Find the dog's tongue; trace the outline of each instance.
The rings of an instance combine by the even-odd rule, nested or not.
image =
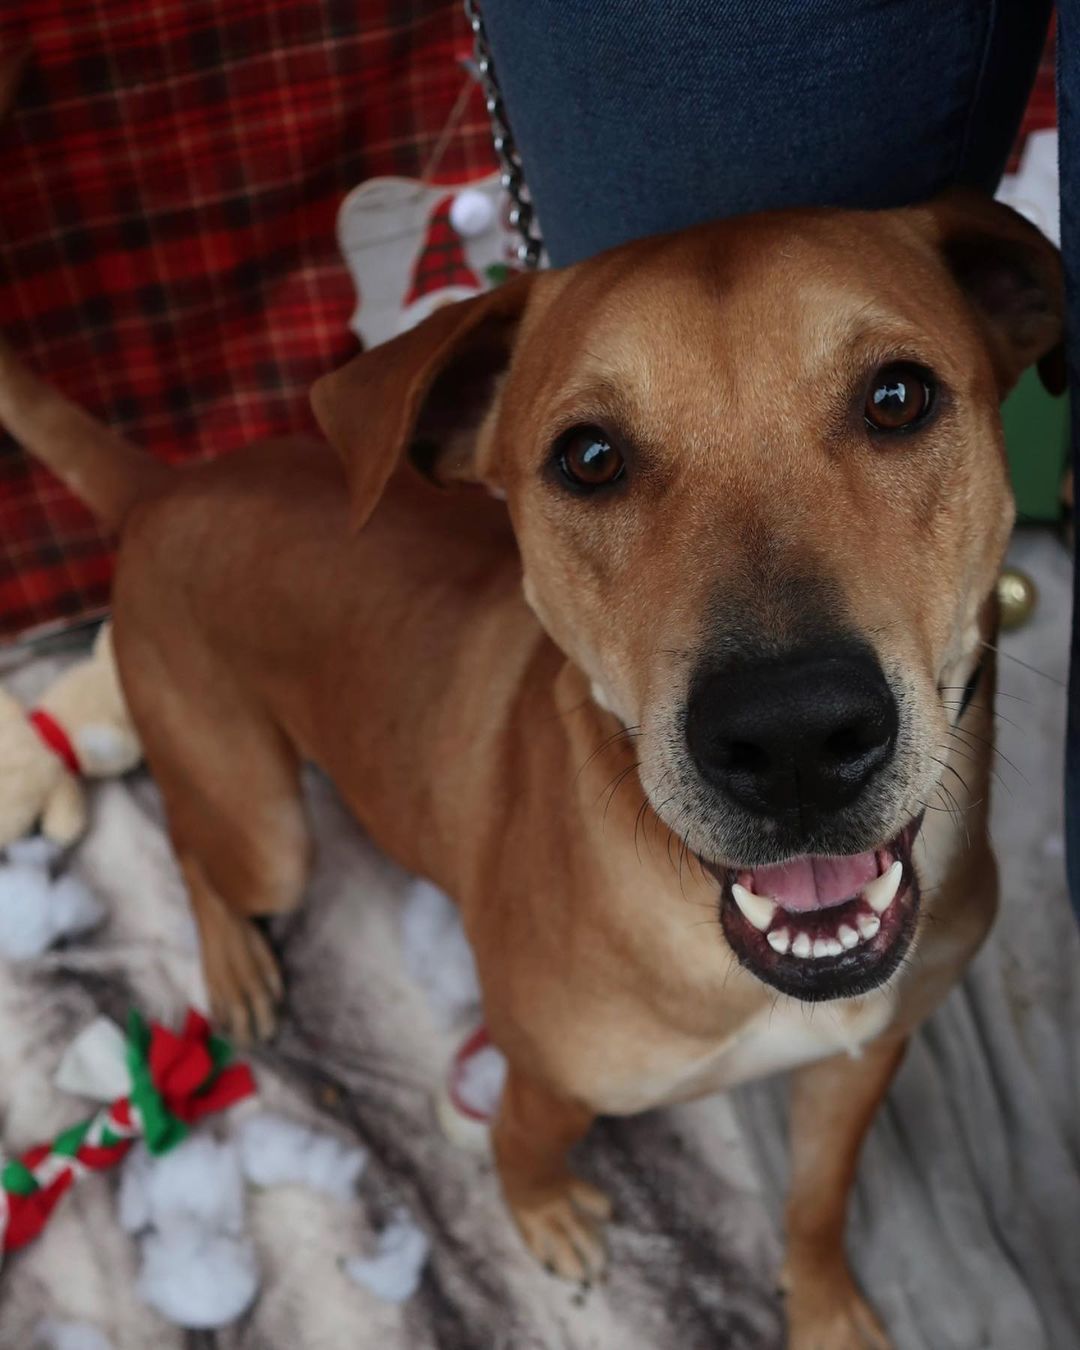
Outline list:
[[[750,887],[756,894],[774,899],[783,909],[794,912],[822,909],[841,904],[857,895],[861,889],[878,875],[877,859],[873,851],[857,855],[841,857],[800,857],[783,864],[755,869],[751,875]]]

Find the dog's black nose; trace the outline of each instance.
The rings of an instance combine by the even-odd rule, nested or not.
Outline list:
[[[847,652],[801,655],[748,663],[700,676],[693,684],[687,708],[686,734],[690,752],[702,776],[754,814],[781,817],[829,814],[853,802],[873,774],[892,756],[898,727],[897,704],[874,656],[859,647]]]

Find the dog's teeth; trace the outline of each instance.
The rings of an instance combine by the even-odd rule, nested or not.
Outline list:
[[[864,940],[870,940],[876,935],[880,928],[881,924],[880,919],[875,915],[860,915],[857,919],[857,924],[861,935]]]
[[[828,955],[833,956],[840,955],[843,950],[840,941],[835,938],[832,938],[827,940],[828,951]]]
[[[814,958],[820,958],[830,955],[830,940],[819,938],[814,940],[812,949]]]
[[[791,950],[794,955],[801,958],[806,958],[810,956],[812,951],[811,941],[808,935],[804,932],[798,934],[792,944]]]
[[[759,896],[736,882],[732,887],[732,894],[736,904],[746,919],[759,931],[766,932],[773,921],[777,907],[776,903],[764,897]]]
[[[767,935],[767,940],[769,944],[777,953],[782,954],[787,953],[789,946],[789,933],[786,927],[771,931]]]
[[[898,891],[903,873],[903,866],[900,860],[895,860],[886,872],[865,887],[862,893],[865,900],[878,915],[884,913],[892,902]]]
[[[858,934],[853,928],[845,924],[838,929],[838,936],[842,949],[850,949],[857,945],[859,938]]]

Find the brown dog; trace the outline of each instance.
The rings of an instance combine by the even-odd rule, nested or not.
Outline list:
[[[115,643],[128,700],[160,787],[198,921],[214,1011],[235,1030],[268,1031],[279,978],[251,918],[296,906],[304,887],[309,841],[297,779],[301,760],[320,763],[374,838],[407,868],[432,878],[457,899],[478,960],[490,1033],[511,1064],[493,1140],[504,1192],[527,1244],[558,1273],[582,1280],[600,1272],[606,1198],[569,1171],[566,1154],[598,1113],[633,1113],[796,1067],[787,1273],[792,1347],[884,1346],[887,1340],[847,1273],[841,1230],[858,1147],[914,1027],[943,996],[987,932],[995,905],[995,868],[985,834],[995,580],[1013,516],[997,404],[1023,368],[1055,351],[1062,333],[1061,277],[1055,250],[1014,214],[985,201],[953,196],[923,208],[871,214],[808,210],[737,220],[633,244],[566,271],[523,277],[484,297],[448,308],[316,385],[314,407],[343,464],[318,444],[272,443],[190,472],[167,473],[36,382],[8,353],[0,364],[0,418],[123,536],[115,592]],[[810,1019],[805,1002],[833,1000]]]

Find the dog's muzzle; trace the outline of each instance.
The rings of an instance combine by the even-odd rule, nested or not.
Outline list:
[[[753,869],[735,869],[704,863],[721,884],[720,920],[730,947],[742,965],[767,984],[803,1001],[819,1001],[863,994],[883,983],[895,971],[912,941],[919,908],[918,882],[912,859],[912,848],[922,822],[919,816],[885,847],[848,857],[798,857],[786,863]]]

